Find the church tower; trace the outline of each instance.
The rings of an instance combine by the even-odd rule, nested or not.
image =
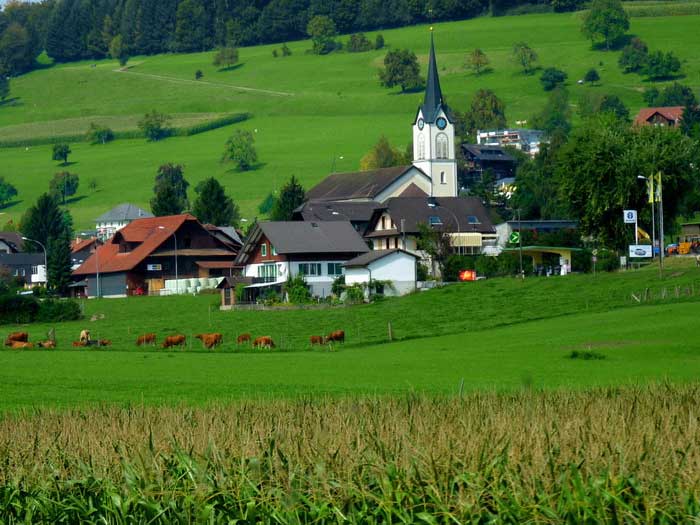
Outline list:
[[[413,165],[425,172],[431,178],[432,184],[431,196],[440,197],[458,197],[457,167],[455,149],[455,138],[454,125],[450,110],[443,100],[439,79],[434,47],[433,36],[431,32],[431,42],[426,90],[423,104],[419,107],[413,126],[413,140],[414,158]]]

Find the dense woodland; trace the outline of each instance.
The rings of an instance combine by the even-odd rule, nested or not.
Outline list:
[[[36,57],[44,50],[57,62],[102,58],[108,55],[110,42],[120,35],[129,55],[147,55],[166,52],[192,52],[208,50],[220,46],[254,45],[306,38],[308,21],[316,15],[325,15],[331,18],[340,34],[434,21],[464,19],[486,14],[498,15],[526,7],[560,11],[577,9],[582,4],[580,0],[246,0],[45,0],[38,3],[11,1],[0,14],[0,63],[9,74],[17,74],[33,69]]]

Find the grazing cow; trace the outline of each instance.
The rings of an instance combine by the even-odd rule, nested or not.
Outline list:
[[[345,341],[345,332],[342,330],[338,330],[330,333],[325,339],[325,343],[327,344],[331,342],[337,342],[344,343]]]
[[[237,337],[237,344],[239,345],[245,343],[245,342],[250,343],[252,339],[252,337],[250,333],[243,333]]]
[[[254,339],[252,346],[255,348],[264,348],[268,349],[275,348],[275,344],[270,336],[264,336]]]
[[[90,331],[88,330],[83,330],[80,332],[80,336],[79,340],[82,342],[89,342],[91,338]]]
[[[87,342],[81,341],[73,341],[72,344],[73,347],[85,347],[87,346]]]
[[[13,342],[28,342],[29,338],[29,334],[26,332],[14,332],[10,333],[5,341],[5,346],[11,347]]]
[[[205,347],[208,349],[212,348],[223,343],[223,338],[222,334],[218,333],[212,333],[208,334],[199,334],[194,337],[200,339]]]
[[[47,340],[47,341],[38,342],[36,346],[40,348],[55,349],[56,345],[55,341],[51,340]]]
[[[155,345],[156,343],[156,334],[152,333],[147,333],[137,337],[136,344],[137,346],[141,346],[147,344]]]
[[[34,348],[34,344],[29,342],[12,341],[11,345],[11,349],[29,349]]]
[[[186,339],[184,335],[175,335],[173,336],[167,336],[164,341],[162,345],[163,348],[168,348],[176,346],[182,346],[186,344]]]
[[[98,342],[98,346],[111,346],[112,343],[111,340],[105,339],[100,339]]]
[[[324,337],[322,336],[311,336],[310,339],[310,343],[312,346],[315,345],[323,345],[324,343]]]

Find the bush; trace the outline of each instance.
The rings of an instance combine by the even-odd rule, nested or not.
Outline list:
[[[201,80],[199,79],[203,78],[203,73],[202,71],[198,69],[195,73],[195,79],[197,80]]]
[[[358,304],[364,302],[365,295],[365,291],[363,286],[359,284],[355,284],[345,288],[346,295],[345,298],[345,302],[349,304]]]
[[[637,37],[631,39],[629,44],[624,47],[618,61],[618,65],[622,69],[624,73],[637,72],[641,70],[645,66],[648,56],[648,47],[646,43]]]
[[[593,351],[587,350],[589,351],[582,351],[574,350],[569,354],[569,358],[573,359],[594,360],[600,360],[605,359],[606,356],[600,353]]]
[[[290,56],[292,55],[292,51],[291,50],[287,45],[288,44],[284,43],[283,44],[281,48],[283,58],[284,57]]]
[[[298,274],[294,278],[290,277],[285,284],[284,289],[287,295],[289,302],[293,304],[306,304],[312,301],[308,286],[303,276]]]
[[[332,294],[337,297],[340,297],[345,288],[345,275],[340,275],[333,281],[332,288]]]
[[[610,272],[618,270],[620,265],[619,258],[617,253],[611,250],[605,249],[599,249],[597,253],[597,257],[596,268],[597,271],[605,271]]]
[[[0,324],[15,324],[30,323],[34,321],[39,310],[39,301],[33,297],[29,296],[8,295],[0,295]]]
[[[385,45],[385,41],[383,35],[378,33],[375,39],[375,43],[374,48],[378,50],[378,49],[382,49]]]
[[[115,139],[114,132],[110,128],[105,126],[99,125],[95,123],[91,123],[86,136],[87,140],[92,144],[105,144]]]
[[[417,265],[417,280],[420,281],[427,281],[429,278],[429,271],[428,267],[424,264],[419,262]]]
[[[568,75],[564,71],[551,67],[546,68],[540,78],[540,81],[545,91],[550,91],[566,81]]]
[[[595,68],[590,68],[587,72],[584,77],[584,81],[587,82],[591,83],[596,82],[600,80],[600,76]]]
[[[351,34],[348,42],[347,47],[348,52],[363,52],[368,51],[373,49],[373,45],[367,38],[363,33]]]
[[[240,303],[244,302],[245,296],[245,290],[247,286],[245,283],[238,283],[235,287],[235,293],[236,303]]]
[[[71,300],[48,299],[40,302],[38,313],[35,320],[39,322],[59,322],[79,320],[82,316],[79,304]]]
[[[171,117],[153,110],[149,113],[145,114],[143,118],[138,123],[138,127],[149,141],[157,141],[167,137],[171,134],[171,130],[168,126]]]

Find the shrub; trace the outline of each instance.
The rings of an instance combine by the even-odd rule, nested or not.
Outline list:
[[[170,120],[170,116],[158,112],[154,109],[149,113],[145,114],[143,118],[138,123],[138,127],[149,141],[157,141],[167,137],[172,133],[168,125]]]
[[[236,303],[240,303],[244,302],[245,296],[245,290],[247,286],[245,283],[238,283],[235,287],[235,293]]]
[[[363,52],[367,51],[372,50],[374,46],[372,44],[363,33],[351,34],[348,42],[347,47],[348,52]]]
[[[378,49],[382,49],[385,45],[385,41],[383,35],[378,33],[375,39],[375,43],[374,48],[378,50]]]
[[[606,358],[606,356],[600,353],[593,351],[588,350],[582,351],[574,350],[569,354],[569,358],[573,359],[594,360],[601,360]]]
[[[0,324],[14,324],[29,323],[34,321],[39,310],[39,303],[36,298],[29,296],[23,296],[6,294],[0,296]]]
[[[417,265],[417,280],[420,281],[427,281],[429,278],[429,271],[428,267],[424,264],[419,262]]]
[[[345,287],[346,296],[345,297],[345,302],[349,304],[358,304],[364,302],[365,294],[364,287],[359,284],[353,284],[355,285]]]
[[[333,281],[332,288],[332,294],[338,297],[341,295],[345,288],[345,275],[340,275]]]
[[[551,91],[559,85],[564,83],[567,79],[567,75],[564,71],[551,67],[545,69],[540,78],[540,81],[545,91]]]
[[[599,249],[597,253],[596,270],[599,271],[605,271],[609,272],[616,271],[620,267],[619,259],[617,253],[611,250],[605,249]]]
[[[281,48],[283,58],[284,57],[290,56],[292,55],[292,51],[291,50],[287,45],[288,44],[284,43],[283,44]]]
[[[82,316],[79,304],[71,300],[47,299],[40,302],[36,321],[41,322],[59,322],[79,320]]]
[[[287,295],[288,301],[293,304],[306,304],[311,301],[311,297],[308,286],[303,276],[298,274],[294,277],[289,277],[284,286],[284,290]]]
[[[600,80],[600,76],[595,68],[590,68],[592,69],[589,69],[584,77],[584,81],[592,83]]]
[[[274,49],[273,48],[272,53],[273,58],[277,58],[278,57],[278,53],[276,49]]]
[[[92,144],[105,144],[110,141],[114,140],[114,132],[108,127],[100,125],[95,123],[91,123],[86,136],[87,140]]]
[[[631,39],[629,44],[624,47],[618,61],[618,65],[625,73],[636,72],[640,71],[645,66],[648,55],[648,47],[646,43],[637,37]]]
[[[203,73],[202,71],[198,69],[195,73],[195,79],[197,80],[201,80],[199,79],[203,78]]]

